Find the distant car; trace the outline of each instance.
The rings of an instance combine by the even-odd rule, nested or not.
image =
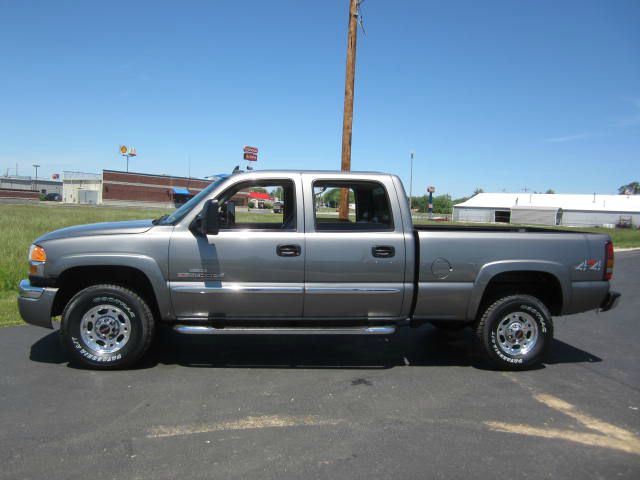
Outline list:
[[[283,211],[283,203],[278,201],[273,203],[273,213],[282,213]]]
[[[44,198],[45,201],[54,201],[58,202],[62,201],[62,197],[60,194],[56,193],[48,193]]]

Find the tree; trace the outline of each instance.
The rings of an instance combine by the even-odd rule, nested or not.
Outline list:
[[[439,214],[451,214],[452,210],[453,203],[450,195],[446,194],[444,195],[440,195],[433,198],[433,212]]]
[[[333,188],[325,193],[322,198],[322,202],[332,208],[337,208],[340,203],[341,188]],[[353,191],[349,188],[349,203],[354,203],[355,199]]]
[[[262,187],[253,187],[249,190],[252,192],[267,193],[268,193],[266,189]]]
[[[444,195],[433,196],[433,212],[439,214],[449,214],[452,210],[453,203],[450,195],[444,193]],[[413,196],[411,204],[412,205],[412,209],[421,212],[428,212],[428,195],[424,195],[422,196]]]
[[[476,188],[473,193],[474,196],[481,193],[484,193],[484,190],[481,188]]]
[[[278,187],[273,188],[273,190],[271,191],[271,195],[275,200],[276,198],[280,201],[283,201],[284,197],[284,195],[283,188],[278,186]]]
[[[422,211],[426,211],[427,199],[427,195],[422,195],[424,196],[412,196],[411,199],[411,205],[413,210]]]
[[[459,198],[453,199],[453,203],[454,205],[465,202],[471,198],[471,196],[465,196]]]
[[[549,189],[544,193],[549,194],[554,194],[556,193],[555,190],[551,189]]]
[[[624,185],[623,185],[618,189],[618,193],[622,195],[630,195],[628,194],[635,195],[640,194],[640,183],[637,181],[633,181],[628,184]]]

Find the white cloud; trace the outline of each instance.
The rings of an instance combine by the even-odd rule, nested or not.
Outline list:
[[[584,132],[584,133],[575,134],[571,135],[557,137],[553,137],[544,139],[545,142],[554,143],[568,142],[578,140],[589,138],[593,136],[591,133]]]

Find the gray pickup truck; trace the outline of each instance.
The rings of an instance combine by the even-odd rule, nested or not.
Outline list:
[[[518,227],[413,225],[405,191],[399,177],[383,173],[310,171],[263,171],[233,174],[214,183],[171,214],[152,220],[83,225],[54,231],[36,239],[29,252],[30,278],[20,283],[19,310],[25,322],[52,329],[52,317],[61,316],[60,334],[74,359],[95,368],[123,368],[139,360],[153,340],[156,323],[165,322],[183,334],[392,334],[400,326],[416,327],[429,321],[441,329],[473,327],[484,355],[500,369],[523,369],[541,361],[553,338],[552,316],[614,307],[619,295],[608,286],[613,270],[613,245],[607,235]],[[247,209],[247,198],[253,189],[272,194],[283,206],[281,213]],[[340,215],[335,208],[341,199],[349,201],[349,215]]]

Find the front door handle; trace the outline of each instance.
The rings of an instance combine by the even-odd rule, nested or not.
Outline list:
[[[395,256],[395,248],[392,246],[375,246],[373,247],[372,248],[372,254],[374,257],[383,258],[390,258]]]
[[[300,245],[294,244],[282,244],[277,246],[276,251],[278,256],[285,257],[296,257],[301,255],[301,249]]]

